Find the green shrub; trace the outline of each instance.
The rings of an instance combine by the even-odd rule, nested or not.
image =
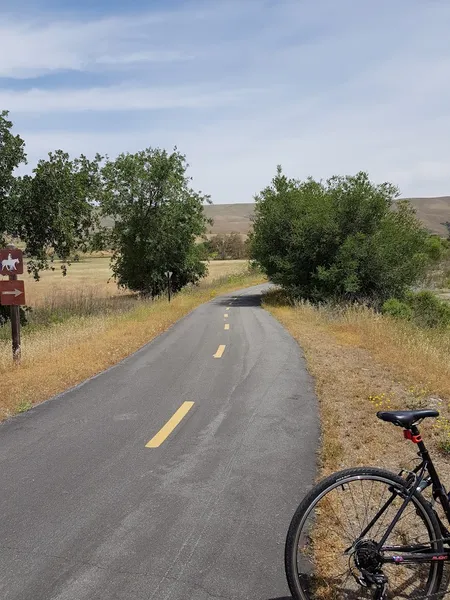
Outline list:
[[[251,243],[252,258],[258,262],[270,280],[288,290],[293,296],[318,301],[338,300],[367,302],[378,307],[391,297],[401,298],[410,287],[423,278],[430,264],[442,255],[441,242],[431,237],[416,216],[413,207],[405,201],[394,201],[399,191],[390,183],[374,184],[363,171],[355,176],[333,177],[325,182],[309,179],[302,181],[287,178],[279,167],[273,182],[256,196],[255,213]]]
[[[439,299],[436,295],[429,291],[423,291],[415,293],[410,292],[407,296],[407,301],[413,312],[413,319],[416,324],[422,327],[435,328],[447,328],[450,324],[450,307],[449,303]]]
[[[413,316],[413,312],[411,307],[406,303],[401,301],[396,298],[391,298],[385,302],[382,307],[382,313],[398,319],[410,320]]]

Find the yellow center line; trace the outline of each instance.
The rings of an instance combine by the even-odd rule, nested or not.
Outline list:
[[[224,316],[224,318],[227,318],[228,317],[228,313],[225,313]]]
[[[184,402],[180,407],[169,420],[160,430],[145,446],[147,448],[155,448],[160,446],[172,432],[181,421],[187,414],[194,404],[194,402]]]
[[[229,324],[225,324],[224,326],[224,330],[228,330],[230,329],[230,325]]]
[[[217,352],[212,356],[215,358],[221,358],[225,350],[226,346],[224,345],[219,345]]]
[[[230,310],[230,307],[227,307],[226,309],[227,311]]]

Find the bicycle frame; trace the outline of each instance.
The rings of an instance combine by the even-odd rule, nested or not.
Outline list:
[[[404,500],[396,515],[378,544],[378,550],[383,552],[396,552],[393,556],[382,556],[382,563],[389,564],[422,563],[437,561],[450,561],[450,533],[441,520],[438,515],[436,515],[440,528],[442,537],[440,541],[449,546],[448,551],[434,553],[428,545],[383,546],[385,542],[411,500],[415,490],[419,489],[421,491],[432,484],[432,494],[435,501],[439,501],[450,524],[450,502],[444,486],[441,482],[432,460],[416,425],[413,425],[410,430],[404,430],[405,437],[418,445],[418,456],[422,459],[419,465],[408,475],[407,479],[413,475],[414,479],[411,483],[411,488]],[[394,490],[392,495],[385,503],[371,521],[362,532],[359,538],[363,540],[374,524],[392,503],[398,495]],[[400,474],[404,473],[403,469]]]

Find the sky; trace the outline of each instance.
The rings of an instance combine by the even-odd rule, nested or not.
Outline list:
[[[26,141],[29,171],[50,151],[61,148],[72,155],[101,153],[113,158],[121,152],[134,152],[149,146],[171,149],[175,146],[187,157],[193,188],[211,195],[213,203],[249,202],[274,176],[278,163],[290,177],[325,179],[336,174],[353,174],[364,169],[375,182],[390,181],[399,186],[402,197],[450,195],[450,2],[446,0],[155,0],[64,0],[0,0],[0,109],[8,109],[15,129]]]

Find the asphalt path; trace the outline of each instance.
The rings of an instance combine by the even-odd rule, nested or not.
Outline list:
[[[125,361],[79,386],[0,425],[0,599],[6,600],[201,600],[220,599],[279,600],[290,598],[283,569],[284,541],[290,519],[301,498],[313,483],[319,430],[317,403],[301,350],[283,327],[259,306],[263,286],[257,286],[205,303]]]

